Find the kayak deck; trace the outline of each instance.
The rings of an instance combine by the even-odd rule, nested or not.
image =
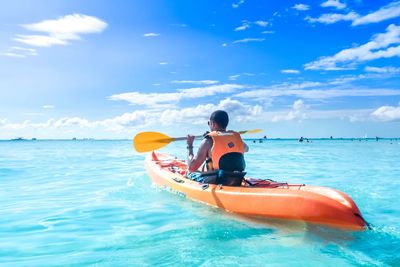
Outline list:
[[[210,184],[203,184],[184,177],[187,167],[184,161],[176,159],[170,155],[157,153],[152,152],[145,160],[145,166],[150,177],[153,182],[158,185],[167,187],[184,195],[188,198],[197,201],[232,212],[244,215],[257,216],[272,218],[303,221],[320,224],[351,230],[361,230],[365,229],[366,224],[358,208],[352,199],[344,193],[327,187],[312,186],[308,186],[301,184],[291,184],[247,178],[254,183],[259,180],[259,185],[253,186],[244,183],[243,186],[235,187]]]

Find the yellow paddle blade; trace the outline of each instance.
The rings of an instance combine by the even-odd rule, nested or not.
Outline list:
[[[168,136],[162,133],[156,132],[141,132],[134,137],[134,148],[139,152],[147,152],[161,148],[165,146],[171,142],[175,140],[175,139]]]

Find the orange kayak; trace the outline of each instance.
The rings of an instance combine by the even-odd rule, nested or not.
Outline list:
[[[145,164],[146,169],[152,181],[159,186],[167,187],[185,196],[190,199],[242,215],[302,221],[350,230],[362,230],[366,229],[366,223],[354,201],[346,194],[337,190],[325,187],[288,184],[264,180],[251,179],[247,178],[253,185],[244,184],[238,187],[225,186],[210,184],[203,184],[186,178],[185,174],[187,167],[185,162],[167,154],[153,152],[146,157]]]

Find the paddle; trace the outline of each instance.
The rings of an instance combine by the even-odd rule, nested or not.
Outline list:
[[[134,138],[134,148],[139,152],[147,152],[155,150],[163,147],[174,141],[185,140],[188,138],[186,137],[180,137],[176,138],[170,137],[168,135],[158,132],[142,132],[137,134]],[[259,129],[256,129],[252,130],[239,131],[238,134],[255,133],[260,132],[263,130]],[[195,136],[195,138],[199,138],[204,136]]]

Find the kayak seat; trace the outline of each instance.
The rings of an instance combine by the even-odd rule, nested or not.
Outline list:
[[[241,186],[244,179],[244,177],[246,174],[246,172],[240,171],[236,171],[232,172],[220,170],[219,172],[222,173],[222,174],[218,176],[217,183],[218,184],[220,184],[228,186]]]
[[[244,171],[245,167],[245,162],[243,154],[236,152],[232,152],[224,155],[220,158],[219,163],[219,169],[226,171],[234,172],[235,171]]]
[[[246,172],[239,171],[235,171],[233,172],[221,170],[216,170],[218,171],[214,171],[204,172],[200,174],[201,179],[202,183],[207,184],[221,184],[227,186],[241,186],[243,181],[246,174]]]
[[[245,167],[245,163],[243,154],[236,152],[231,152],[233,153],[228,153],[222,156],[219,161],[219,170],[216,171],[204,172],[201,175],[203,179],[203,183],[216,184],[220,184],[228,186],[241,186],[246,172],[244,172]]]

